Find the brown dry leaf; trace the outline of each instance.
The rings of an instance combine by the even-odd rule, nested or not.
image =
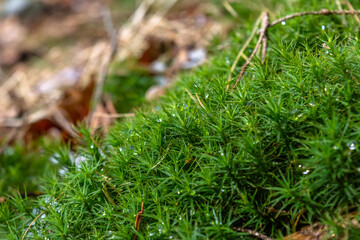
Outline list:
[[[328,226],[320,223],[315,223],[314,225],[308,226],[303,227],[300,231],[297,232],[285,237],[284,240],[311,240],[344,239],[348,239],[347,237],[340,235],[340,236],[333,233],[329,231]],[[334,222],[336,223],[336,224],[344,229],[347,229],[349,225],[350,226],[360,229],[360,224],[355,217],[359,217],[359,213],[355,211],[349,214],[342,216],[340,220]]]
[[[114,123],[114,119],[116,119],[112,116],[117,116],[117,113],[113,103],[109,97],[105,95],[104,101],[100,102],[95,109],[94,113],[90,121],[90,128],[93,133],[98,129],[99,129],[103,132],[101,133],[106,133],[111,125]]]
[[[66,140],[77,135],[73,129],[72,125],[76,125],[79,121],[83,120],[88,114],[90,109],[90,101],[94,91],[95,85],[95,80],[93,76],[88,85],[84,88],[79,87],[74,87],[65,91],[63,98],[59,104],[56,108],[49,109],[49,111],[44,113],[44,115],[40,117],[38,121],[31,122],[28,127],[24,125],[25,129],[24,137],[26,141],[31,141],[42,135],[45,135],[51,133],[51,135],[57,135],[57,137],[60,137],[60,132],[62,138]]]
[[[0,21],[0,65],[11,65],[15,63],[20,59],[22,50],[22,46],[21,44],[24,40],[26,36],[27,31],[24,26],[20,23],[19,19],[15,17],[10,17]]]

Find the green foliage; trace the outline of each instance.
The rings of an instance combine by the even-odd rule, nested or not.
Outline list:
[[[229,40],[229,47],[216,54],[207,65],[191,73],[182,75],[177,85],[159,105],[156,112],[138,112],[137,117],[130,121],[117,124],[103,142],[92,136],[86,129],[82,130],[84,145],[75,156],[60,155],[68,164],[63,175],[49,179],[45,196],[32,200],[14,195],[7,203],[0,206],[0,221],[9,239],[19,239],[39,213],[44,212],[30,228],[27,237],[37,239],[130,239],[135,235],[140,239],[254,239],[248,235],[234,231],[233,227],[241,227],[257,231],[272,237],[278,237],[297,230],[303,226],[319,221],[329,224],[331,233],[340,238],[357,239],[360,231],[346,222],[346,214],[358,210],[360,191],[360,108],[357,102],[360,96],[360,51],[358,34],[353,17],[347,17],[348,27],[342,27],[340,16],[306,16],[269,29],[270,47],[265,65],[256,60],[235,89],[226,91],[228,71],[243,39]],[[336,8],[335,4],[319,3],[307,3],[306,9]],[[143,202],[145,206],[139,232],[135,228],[135,220]],[[297,11],[303,9],[299,1]],[[345,229],[341,223],[348,224]]]
[[[41,181],[40,178],[47,175],[57,169],[58,165],[51,161],[51,155],[58,149],[55,147],[58,143],[53,142],[51,143],[44,139],[42,139],[27,146],[22,144],[18,144],[12,147],[5,147],[3,154],[0,154],[0,196],[7,194],[13,189],[17,189],[21,192],[27,191],[31,192],[40,190],[39,185]]]
[[[121,113],[127,113],[133,111],[134,107],[140,106],[145,100],[145,94],[148,89],[156,83],[156,80],[154,76],[150,76],[149,73],[141,69],[132,69],[131,71],[122,73],[116,73],[116,70],[107,77],[104,88],[104,92],[110,95],[110,96],[113,101],[117,111]],[[119,69],[119,71],[126,69],[133,68],[130,63],[126,64],[114,64],[113,68]]]

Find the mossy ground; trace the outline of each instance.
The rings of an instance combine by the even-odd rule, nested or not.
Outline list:
[[[0,207],[0,220],[7,238],[20,240],[32,220],[45,211],[30,228],[27,237],[37,239],[129,239],[136,235],[138,239],[250,239],[255,237],[232,230],[238,226],[260,232],[275,238],[279,238],[314,222],[321,221],[330,224],[329,236],[333,234],[339,238],[358,239],[360,230],[346,223],[345,217],[348,212],[358,211],[360,188],[360,108],[358,102],[360,95],[360,52],[357,23],[352,16],[346,17],[347,25],[342,24],[341,16],[308,16],[291,20],[269,30],[269,48],[265,66],[256,59],[235,89],[226,91],[227,81],[230,66],[251,28],[251,23],[222,43],[225,48],[218,50],[207,64],[194,72],[181,75],[177,84],[158,105],[156,112],[141,110],[134,119],[117,124],[106,139],[101,140],[89,134],[86,129],[81,129],[85,146],[79,150],[78,157],[71,159],[67,151],[59,155],[59,161],[66,165],[66,174],[49,179],[44,190],[47,194],[35,200],[15,196]],[[336,9],[336,2],[298,1],[290,7],[285,5],[281,15],[305,10]],[[137,212],[141,209],[142,202],[145,207],[139,231],[134,228]],[[354,8],[359,8],[360,4],[353,1]]]

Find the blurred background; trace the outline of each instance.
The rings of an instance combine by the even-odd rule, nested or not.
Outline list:
[[[222,41],[234,25],[246,17],[239,18],[239,11],[235,8],[242,5],[238,1],[164,0],[37,0],[0,0],[0,197],[12,190],[33,193],[40,191],[39,183],[41,178],[53,173],[58,173],[61,168],[55,157],[63,146],[68,146],[72,149],[76,148],[79,135],[75,126],[88,126],[93,133],[104,134],[115,121],[121,121],[134,117],[136,108],[145,105],[153,111],[152,102],[160,98],[173,83],[180,72],[190,71],[204,63],[211,54],[225,46]],[[255,13],[249,10],[247,16]]]
[[[160,109],[157,102],[176,81],[178,75],[184,73],[189,73],[203,64],[216,53],[240,48],[249,33],[241,29],[251,29],[255,20],[264,9],[268,10],[273,16],[284,8],[291,5],[293,1],[270,0],[108,0],[0,0],[0,200],[12,191],[31,194],[41,194],[41,178],[64,173],[64,163],[58,163],[57,156],[62,153],[69,155],[69,161],[75,161],[72,156],[81,142],[79,127],[87,127],[95,136],[104,136],[111,126],[116,122],[126,121],[134,117],[139,107],[147,111],[156,111]],[[230,69],[234,59],[226,59],[226,69]],[[228,40],[227,36],[232,36],[232,40]],[[247,58],[244,53],[242,61]]]

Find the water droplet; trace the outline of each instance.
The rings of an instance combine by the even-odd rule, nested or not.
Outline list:
[[[253,50],[251,49],[250,49],[248,50],[250,54]]]
[[[209,95],[207,94],[206,93],[205,98],[208,99]]]
[[[281,25],[285,25],[286,23],[287,22],[283,21],[282,20]]]
[[[162,119],[158,119],[157,122],[162,122]]]
[[[357,170],[360,174],[360,168],[357,168]]]
[[[329,54],[329,51],[327,49],[325,53],[328,54]]]
[[[130,146],[130,149],[133,150],[135,149],[134,146]]]
[[[303,167],[301,166],[303,165],[298,165],[299,168]]]
[[[322,25],[321,28],[321,30],[325,30],[326,26],[325,28],[325,25]]]
[[[356,149],[355,144],[353,143],[351,143],[349,147],[349,150],[352,151]]]
[[[303,174],[307,174],[311,171],[307,170],[303,172]]]
[[[291,111],[290,110],[290,114],[294,114],[297,113],[298,109],[296,108],[294,109]]]
[[[221,152],[221,156],[225,155],[223,154],[225,153]]]
[[[190,211],[190,215],[194,215],[196,213],[195,210],[191,209]]]
[[[315,106],[315,103],[311,102],[309,105],[313,107]]]
[[[230,61],[228,56],[226,56],[225,59],[227,65],[230,65]]]
[[[95,147],[92,145],[89,147],[92,149]]]
[[[325,93],[327,90],[326,86],[324,89]]]
[[[169,235],[169,239],[173,239],[173,238],[172,234],[170,237]]]
[[[172,114],[173,117],[175,117],[175,114]]]
[[[179,220],[182,220],[182,217],[179,217]]]
[[[333,148],[334,150],[338,150],[340,148],[338,146],[334,145]]]
[[[135,151],[134,155],[137,156],[138,155]]]
[[[119,150],[121,152],[124,150],[120,147]]]
[[[221,192],[224,193],[225,191],[224,187],[223,189],[222,187]]]
[[[101,170],[102,171],[104,171],[103,167]]]
[[[338,97],[337,99],[336,97],[336,101],[339,101]]]

